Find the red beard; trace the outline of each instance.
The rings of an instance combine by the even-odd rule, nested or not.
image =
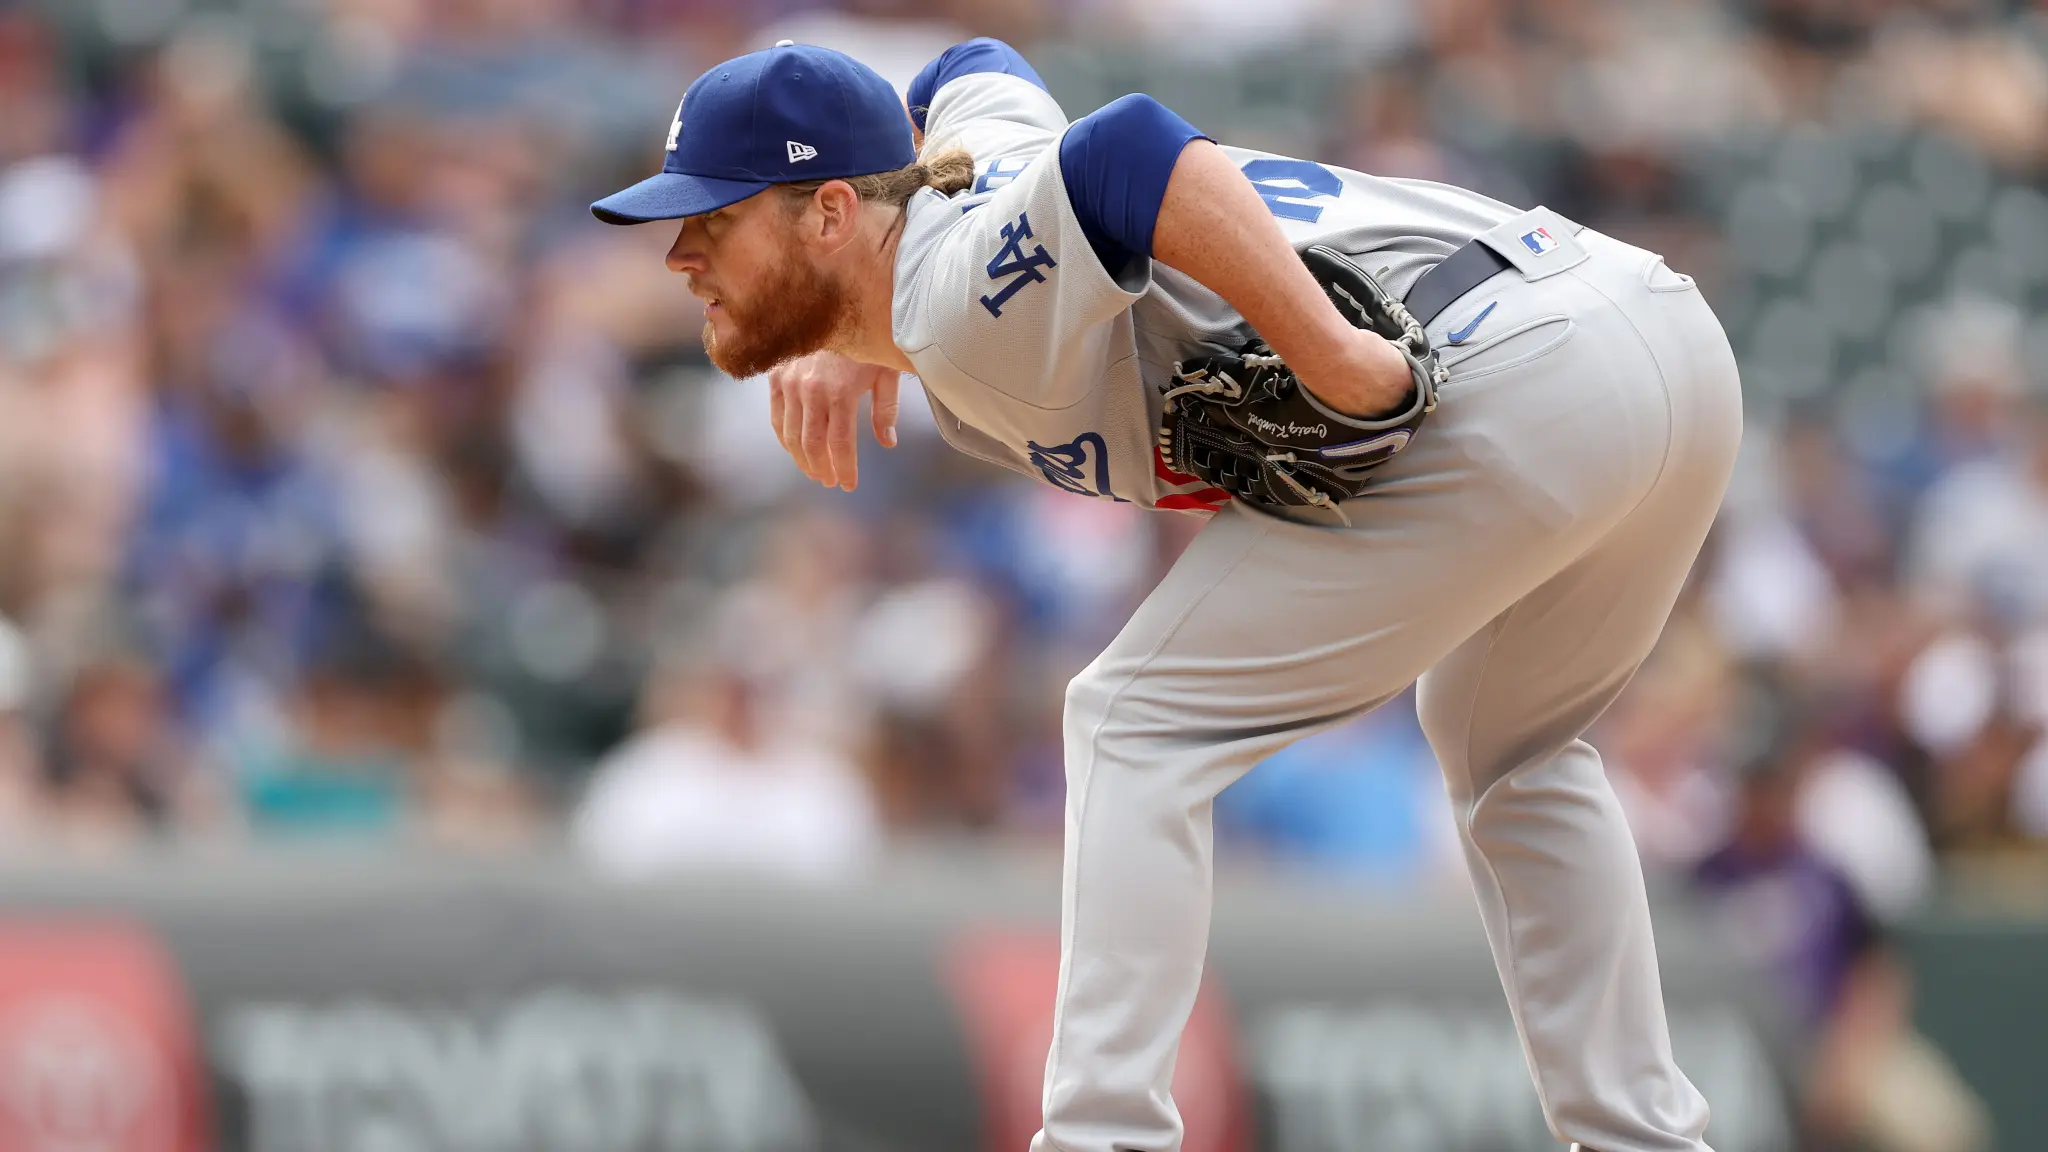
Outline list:
[[[744,303],[729,295],[718,302],[727,315],[729,337],[719,338],[708,320],[703,331],[703,344],[713,365],[736,379],[759,375],[782,363],[823,349],[840,329],[849,306],[844,288],[792,251],[774,276],[753,287]]]

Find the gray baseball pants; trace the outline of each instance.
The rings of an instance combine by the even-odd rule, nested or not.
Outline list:
[[[1552,1133],[1601,1152],[1703,1152],[1708,1106],[1672,1057],[1640,861],[1597,751],[1581,736],[1617,696],[1655,643],[1720,504],[1742,434],[1737,365],[1721,327],[1695,287],[1652,254],[1588,230],[1575,237],[1588,256],[1570,270],[1533,280],[1506,270],[1460,299],[1429,326],[1451,372],[1433,419],[1367,497],[1347,504],[1351,527],[1301,523],[1233,505],[1214,517],[1106,651],[1070,684],[1065,707],[1066,807],[1061,980],[1036,1152],[1179,1152],[1183,1128],[1169,1091],[1179,1040],[1201,978],[1212,902],[1212,799],[1259,760],[1297,739],[1375,708],[1419,679],[1419,719],[1443,771],[1493,955]],[[1494,305],[1459,346],[1444,340]]]

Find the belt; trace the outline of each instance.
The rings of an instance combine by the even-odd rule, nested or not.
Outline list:
[[[1427,270],[1413,285],[1404,302],[1407,308],[1419,324],[1426,326],[1455,301],[1498,273],[1514,267],[1507,259],[1479,240],[1469,241],[1444,260]]]

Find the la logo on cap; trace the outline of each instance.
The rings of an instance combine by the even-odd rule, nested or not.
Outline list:
[[[665,150],[672,153],[677,149],[682,125],[681,119],[683,103],[680,99],[666,138]]]

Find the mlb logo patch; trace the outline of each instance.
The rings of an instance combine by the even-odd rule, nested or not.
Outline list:
[[[1521,234],[1520,240],[1531,253],[1539,256],[1555,250],[1558,246],[1558,242],[1549,232],[1547,228],[1539,228],[1533,231]]]

